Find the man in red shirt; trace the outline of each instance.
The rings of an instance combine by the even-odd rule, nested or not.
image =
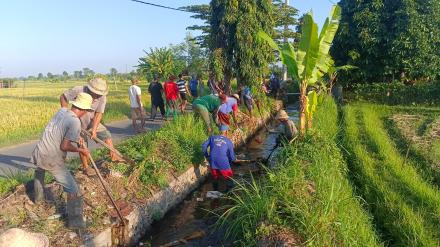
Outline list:
[[[177,84],[173,81],[177,78],[173,75],[169,76],[169,81],[165,82],[164,83],[163,87],[165,95],[167,107],[166,112],[166,116],[167,118],[170,112],[171,108],[173,112],[173,117],[176,118],[177,116],[177,100],[179,97],[179,90]]]

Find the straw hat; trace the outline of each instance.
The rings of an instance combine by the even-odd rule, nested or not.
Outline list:
[[[239,101],[240,100],[240,96],[237,94],[232,94],[231,97],[233,97]]]
[[[276,118],[278,120],[284,120],[289,118],[288,113],[287,115],[286,111],[282,110],[280,110],[277,115]]]
[[[49,247],[49,240],[45,235],[36,233],[27,232],[18,228],[12,228],[0,234],[0,247]]]
[[[79,93],[75,99],[74,101],[70,101],[69,103],[78,108],[84,110],[89,110],[87,111],[93,110],[91,107],[93,99],[92,96],[86,93]]]
[[[90,80],[87,86],[90,91],[96,94],[104,96],[108,94],[108,86],[105,80],[101,78],[97,78]]]

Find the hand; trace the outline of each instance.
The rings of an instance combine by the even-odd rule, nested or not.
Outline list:
[[[91,134],[91,138],[93,139],[97,139],[97,134],[96,130],[92,130]]]
[[[85,142],[83,138],[81,136],[78,143],[81,148],[84,148],[85,146]]]
[[[87,157],[91,156],[90,155],[90,151],[86,148],[80,148],[79,147],[78,152]]]

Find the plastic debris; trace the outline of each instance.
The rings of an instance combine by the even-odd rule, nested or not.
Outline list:
[[[218,191],[208,191],[206,197],[209,198],[215,199],[219,198],[224,194]]]

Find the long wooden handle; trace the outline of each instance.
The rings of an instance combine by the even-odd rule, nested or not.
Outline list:
[[[107,195],[110,199],[112,203],[115,208],[123,226],[125,226],[125,223],[122,215],[120,211],[110,192],[107,188],[101,175],[91,155],[89,155],[89,158],[91,162],[93,167],[95,170],[102,185]]]
[[[110,146],[106,143],[98,138],[94,138],[89,132],[83,129],[82,132],[92,139],[93,140],[100,144],[109,150],[115,153],[120,156],[125,160],[131,164],[133,165],[137,165],[136,164],[133,160],[126,156],[122,154],[116,149]]]

